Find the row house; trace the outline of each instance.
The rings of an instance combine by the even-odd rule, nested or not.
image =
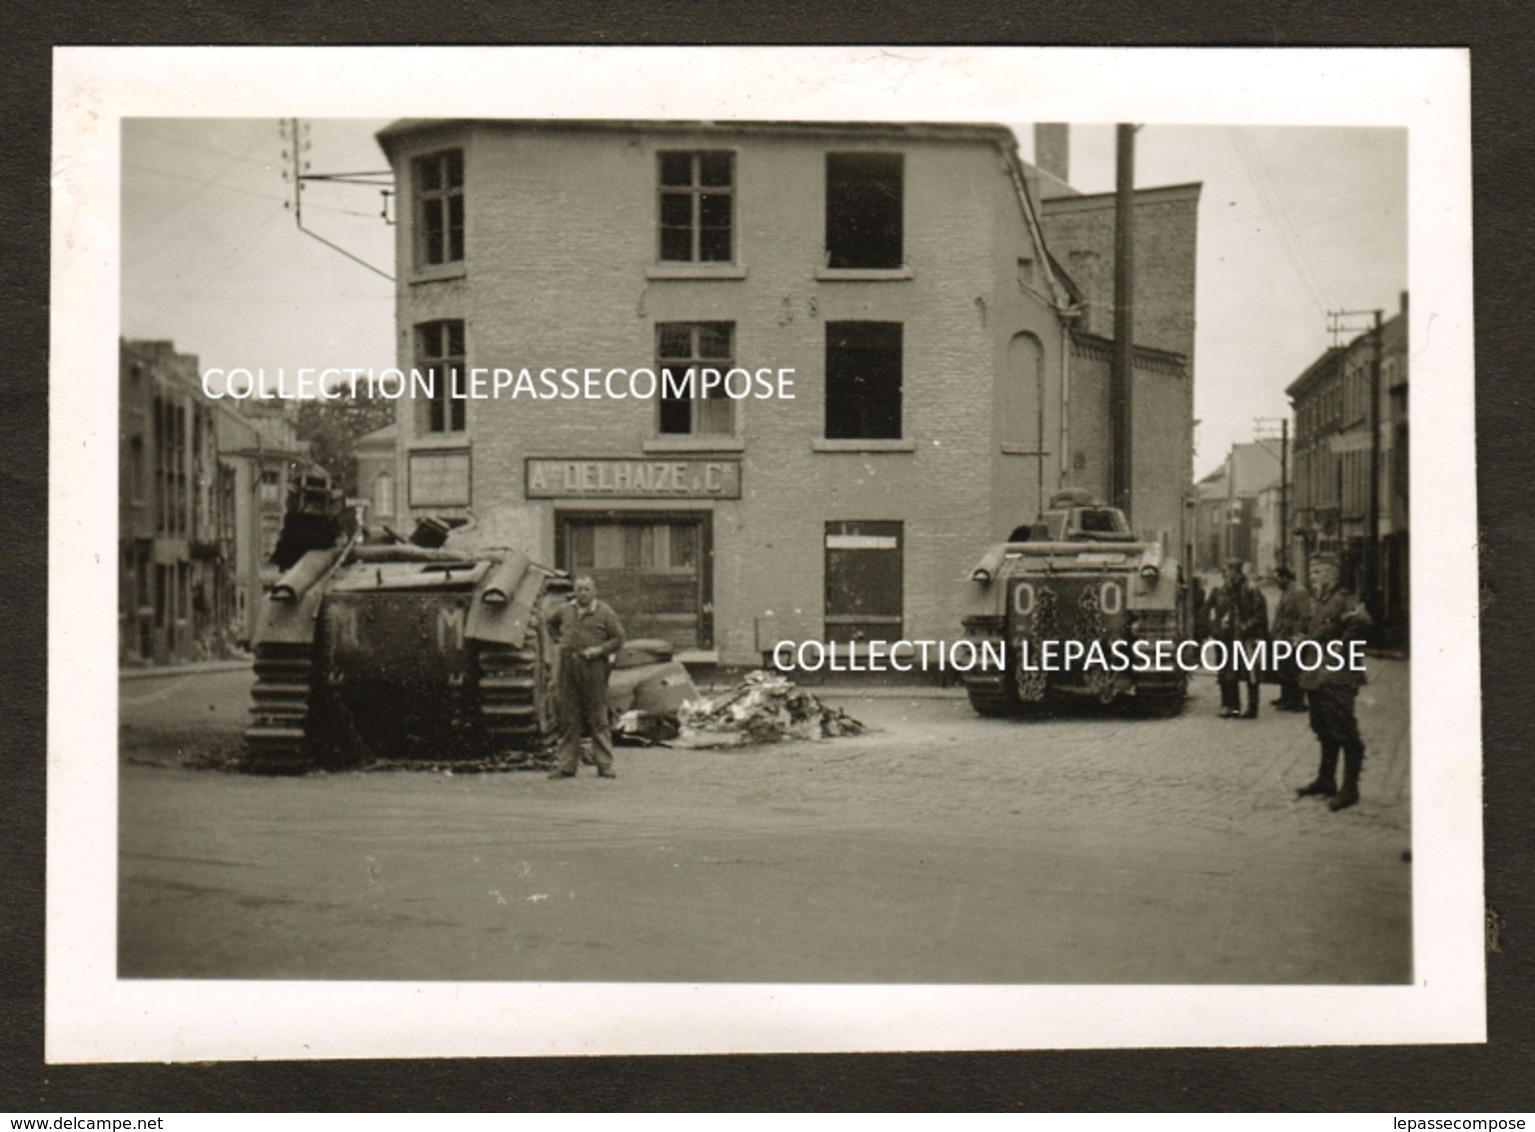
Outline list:
[[[209,400],[202,392],[197,356],[178,353],[169,341],[121,340],[119,346],[119,664],[169,664],[226,655],[250,643],[264,588],[277,574],[269,559],[283,521],[286,483],[295,464],[307,461],[305,446],[296,441],[292,422],[277,405]]]
[[[119,412],[120,426],[118,652],[120,663],[162,663],[208,656],[220,638],[221,614],[229,599],[221,564],[231,532],[224,521],[232,482],[220,469],[213,407],[200,393],[197,357],[176,353],[170,341],[119,340]]]
[[[225,521],[233,535],[227,558],[230,601],[225,612],[230,644],[248,649],[261,613],[261,595],[277,578],[279,570],[271,561],[283,524],[287,500],[287,488],[295,469],[309,466],[308,446],[297,439],[293,420],[277,402],[219,400],[215,419],[220,461],[230,479],[230,495]]]
[[[1201,574],[1219,574],[1228,558],[1241,558],[1256,576],[1266,576],[1283,563],[1284,537],[1280,519],[1286,458],[1281,438],[1256,440],[1232,445],[1223,463],[1195,484],[1194,569]]]
[[[1292,516],[1295,559],[1301,566],[1318,550],[1340,554],[1346,582],[1361,592],[1377,621],[1380,642],[1398,647],[1406,646],[1409,626],[1408,491],[1408,405],[1407,296],[1403,293],[1400,312],[1343,346],[1329,348],[1286,389],[1295,413],[1295,496]]]

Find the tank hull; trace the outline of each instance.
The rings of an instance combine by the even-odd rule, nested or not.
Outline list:
[[[1019,714],[1031,706],[1069,697],[1089,697],[1103,704],[1130,703],[1156,714],[1176,713],[1187,693],[1187,674],[1174,663],[1148,662],[1159,649],[1172,650],[1189,635],[1189,599],[1179,566],[1159,546],[1117,539],[1113,542],[1069,541],[1006,543],[990,548],[972,572],[964,626],[968,639],[1003,657],[1001,665],[974,668],[964,678],[969,700],[977,713],[990,716]]]

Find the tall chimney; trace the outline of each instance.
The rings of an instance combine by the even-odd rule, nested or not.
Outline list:
[[[1064,123],[1035,123],[1034,128],[1034,165],[1065,183],[1069,183],[1069,125]]]

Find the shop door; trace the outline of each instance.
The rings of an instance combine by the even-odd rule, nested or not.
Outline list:
[[[573,575],[591,574],[597,584],[599,597],[609,603],[622,620],[629,639],[656,638],[667,640],[677,649],[712,648],[711,528],[707,515],[588,516],[568,514],[558,517],[558,564]]]

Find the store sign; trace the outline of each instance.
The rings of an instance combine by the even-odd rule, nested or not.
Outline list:
[[[740,461],[693,459],[632,460],[628,459],[588,459],[576,460],[529,458],[526,462],[526,497],[531,498],[673,498],[737,499],[741,498]]]
[[[468,451],[446,452],[414,452],[410,454],[409,502],[414,507],[468,506],[470,500],[470,460]]]

